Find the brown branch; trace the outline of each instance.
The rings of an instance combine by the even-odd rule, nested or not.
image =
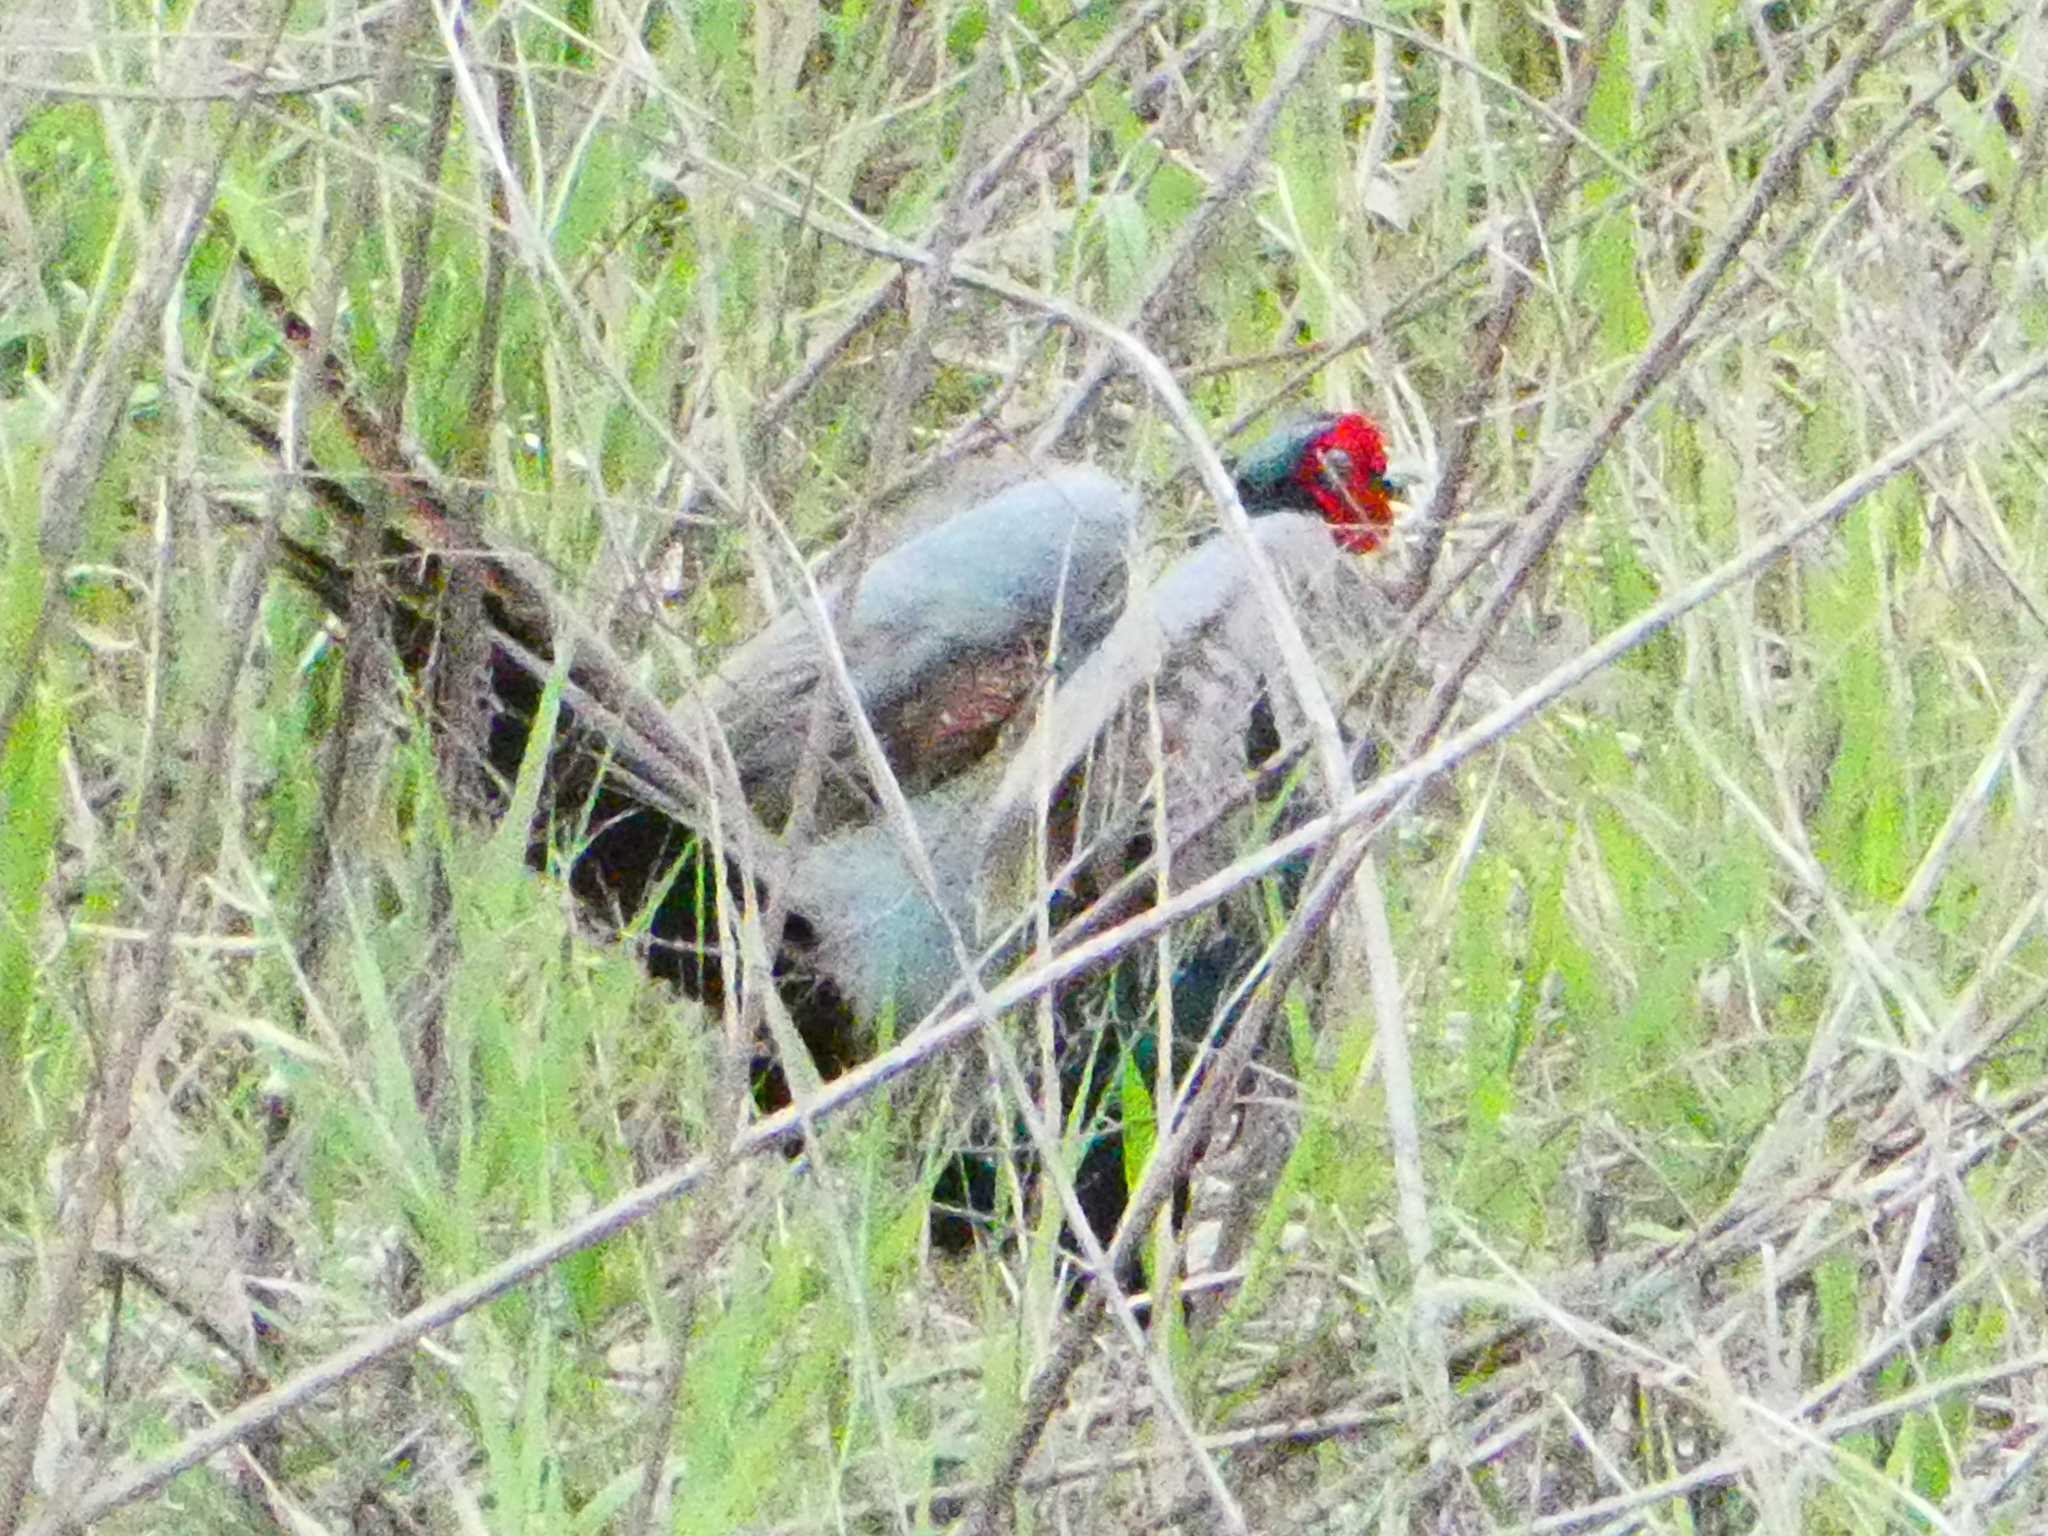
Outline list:
[[[324,928],[322,913],[338,841],[346,841],[338,825],[343,798],[369,690],[374,650],[361,644],[347,652],[335,727],[324,748],[318,804],[322,835],[313,841],[303,887],[300,925],[305,965],[315,970]],[[303,349],[305,355],[326,357],[326,372],[337,375],[340,367],[325,346],[337,316],[345,272],[362,232],[372,224],[375,160],[357,160],[325,251],[341,253],[315,281],[314,315]],[[353,633],[368,634],[382,602],[382,585],[375,577],[374,559],[384,532],[382,506],[373,506],[349,528],[351,578],[346,618]],[[416,22],[389,28],[366,115],[365,132],[373,141],[380,133],[399,93]],[[385,416],[391,422],[402,416],[405,373],[401,361]],[[409,350],[410,336],[402,327],[399,347]],[[422,199],[430,217],[433,204],[431,192]],[[439,164],[430,161],[428,172],[432,178]]]

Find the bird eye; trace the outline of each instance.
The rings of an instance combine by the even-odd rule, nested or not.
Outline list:
[[[1348,482],[1353,476],[1353,463],[1350,454],[1341,448],[1330,448],[1323,453],[1321,462],[1323,471],[1327,477],[1342,482]]]

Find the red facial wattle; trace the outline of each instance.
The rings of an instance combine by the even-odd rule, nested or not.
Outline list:
[[[1309,442],[1294,468],[1297,481],[1319,508],[1341,546],[1355,553],[1367,553],[1379,547],[1381,531],[1393,523],[1393,510],[1386,481],[1387,459],[1384,444],[1376,427],[1362,415],[1351,413],[1337,418],[1330,427]]]

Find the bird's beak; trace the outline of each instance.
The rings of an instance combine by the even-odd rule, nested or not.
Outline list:
[[[1385,531],[1390,542],[1408,538],[1430,495],[1430,478],[1409,469],[1390,469],[1380,476],[1380,488],[1386,492],[1386,504],[1393,513],[1393,521]]]
[[[1390,469],[1380,477],[1393,511],[1393,531],[1397,534],[1406,534],[1426,503],[1431,486],[1429,475],[1407,469]]]

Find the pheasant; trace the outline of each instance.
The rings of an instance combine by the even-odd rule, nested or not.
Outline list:
[[[1231,755],[1243,712],[1280,700],[1262,690],[1262,633],[1248,621],[1248,575],[1233,545],[1212,541],[1172,568],[1125,614],[1126,556],[1137,518],[1131,495],[1097,470],[1039,472],[940,515],[858,571],[826,582],[825,598],[852,695],[877,731],[886,761],[943,850],[941,900],[972,889],[1030,795],[1019,757],[1006,774],[988,758],[1007,725],[1048,676],[1061,685],[1036,728],[1066,777],[1141,679],[1158,694],[1174,762],[1166,799],[1175,815],[1228,794],[1242,767]],[[739,880],[783,879],[800,935],[810,928],[817,975],[841,1013],[802,1031],[815,1049],[892,994],[899,1010],[924,1002],[946,972],[933,960],[932,917],[889,864],[859,773],[849,773],[851,724],[823,683],[829,653],[809,615],[793,607],[727,660],[702,695],[665,719],[587,629],[574,634],[540,815],[588,829],[568,868],[574,891],[604,916],[649,913],[648,967],[713,1001],[724,979],[702,940],[715,932],[719,892],[705,872],[698,833],[721,808],[715,766],[689,760],[709,730],[721,738],[749,805],[722,804],[724,820],[763,867],[738,871]],[[476,576],[495,707],[480,754],[506,783],[522,758],[564,617],[526,561],[493,549],[434,492],[430,477],[348,389],[342,364],[331,355],[313,361],[364,464],[381,476],[400,508],[382,536],[395,638],[416,672],[438,644],[433,593],[457,562]],[[1329,590],[1334,551],[1371,552],[1392,522],[1393,482],[1379,429],[1358,413],[1322,413],[1281,426],[1239,461],[1236,487],[1268,556],[1300,590]],[[769,829],[787,811],[792,774],[814,739],[834,776],[817,839],[791,853]],[[285,570],[339,612],[349,604],[348,576],[317,550],[286,540]],[[306,352],[313,332],[253,262],[248,274],[290,346]],[[879,907],[903,912],[906,932],[876,960],[847,939]],[[316,473],[305,484],[344,520],[371,521],[343,481]],[[269,452],[279,445],[268,427],[232,400],[211,402]],[[834,864],[874,863],[880,885],[834,891]],[[975,813],[976,785],[999,797],[995,815]],[[821,1069],[847,1064],[835,1049]]]
[[[858,1023],[892,1011],[905,1024],[940,1004],[962,981],[954,938],[993,939],[998,968],[1030,937],[1017,922],[1008,937],[976,927],[977,917],[1024,917],[1030,901],[1005,898],[1005,881],[1028,848],[1038,794],[1051,787],[1052,865],[1093,839],[1112,877],[1149,849],[1152,830],[1163,825],[1178,883],[1193,883],[1234,853],[1234,825],[1220,815],[1275,746],[1292,698],[1264,675],[1272,646],[1240,547],[1212,537],[1137,590],[1091,650],[1062,667],[1029,736],[1005,756],[976,763],[910,803],[940,898],[932,901],[889,823],[873,819],[818,840],[796,854],[785,894],[806,920],[789,956],[793,975],[808,971],[821,983],[798,1018],[813,1020],[835,1007]],[[1239,464],[1238,491],[1255,520],[1252,537],[1283,582],[1315,650],[1337,662],[1374,596],[1351,576],[1345,553],[1375,549],[1391,519],[1392,484],[1376,428],[1357,415],[1323,418],[1274,433]],[[1070,986],[1058,1002],[1062,1105],[1091,1126],[1074,1183],[1088,1223],[1107,1241],[1128,1198],[1114,1056],[1086,1046],[1102,1004],[1141,1064],[1154,1043],[1131,1003],[1150,995],[1145,956],[1120,964],[1110,983]],[[1170,987],[1183,1067],[1257,952],[1258,945],[1229,930],[1196,944],[1177,966]],[[943,1247],[963,1247],[992,1215],[998,1182],[990,1153],[967,1150],[945,1168],[933,1192],[932,1240]],[[1156,789],[1160,816],[1136,821],[1131,813]],[[1086,904],[1087,876],[1075,873],[1068,907]],[[1038,675],[986,717],[1013,712]],[[1164,751],[1155,765],[1149,724],[1156,718]]]
[[[1038,793],[1051,788],[1056,837],[1071,849],[1129,808],[1152,774],[1148,724],[1124,708],[1141,690],[1156,702],[1163,739],[1165,820],[1174,843],[1209,823],[1244,782],[1246,732],[1256,708],[1291,707],[1286,691],[1266,688],[1267,620],[1251,599],[1250,574],[1235,543],[1212,537],[1139,589],[1108,626],[1091,606],[1085,652],[1063,649],[1050,698],[1025,742],[1000,759],[944,760],[948,772],[936,775],[914,736],[890,757],[900,776],[923,790],[911,807],[938,879],[943,906],[935,907],[915,880],[892,827],[872,817],[796,852],[788,878],[790,906],[808,919],[813,965],[863,1018],[890,1008],[905,1021],[923,1015],[960,979],[949,928],[971,928],[971,913],[1003,904],[991,886],[1028,836]],[[1348,575],[1344,552],[1376,548],[1392,519],[1392,485],[1378,431],[1362,415],[1316,417],[1278,430],[1246,455],[1236,477],[1257,544],[1329,651],[1356,635],[1358,603],[1371,600]],[[983,736],[1011,718],[1043,678],[1042,668],[1018,669],[1001,691],[933,664],[925,675],[947,679],[922,697],[975,694]],[[952,658],[971,651],[943,622],[921,627],[922,656]],[[1179,851],[1183,872],[1214,862],[1225,844],[1213,836],[1205,847]],[[1007,569],[1052,568],[1054,551],[1026,547]],[[856,617],[843,642],[850,658],[870,643]],[[1029,647],[1038,629],[1008,621],[998,627]],[[1124,590],[1120,548],[1113,582],[1086,590]],[[1005,576],[978,581],[992,591]]]
[[[978,910],[1022,917],[1029,903],[1001,899],[1041,789],[1057,785],[1063,852],[1100,842],[1111,866],[1144,852],[1149,832],[1130,820],[1153,775],[1148,736],[1127,704],[1134,696],[1154,700],[1166,743],[1163,786],[1170,846],[1192,837],[1245,782],[1247,727],[1286,699],[1263,675],[1270,646],[1238,546],[1211,538],[1134,592],[1129,563],[1139,512],[1131,493],[1096,469],[1066,468],[1028,477],[938,516],[852,573],[825,576],[821,596],[846,681],[836,682],[817,613],[794,605],[726,659],[695,702],[695,720],[719,731],[753,822],[745,846],[773,857],[733,878],[776,882],[790,914],[777,984],[821,1075],[832,1076],[864,1055],[876,1019],[891,1009],[905,1025],[937,1005],[960,980],[953,934],[979,938]],[[570,884],[602,920],[646,915],[648,969],[713,1002],[725,983],[710,944],[721,899],[686,800],[649,793],[650,764],[581,711],[580,696],[559,710],[532,853],[546,857],[548,818],[571,831]],[[1376,549],[1392,520],[1393,482],[1378,430],[1360,414],[1323,414],[1276,430],[1241,459],[1235,479],[1260,548],[1323,636],[1357,628],[1345,555]],[[508,784],[525,751],[554,644],[548,603],[510,556],[482,556],[493,712],[482,756]],[[936,906],[913,876],[853,749],[853,723],[840,698],[849,685],[905,792],[939,880]],[[1119,1143],[1111,1132],[1090,1149],[1081,1191],[1093,1225],[1113,1224],[1124,1202]],[[809,835],[792,847],[779,837],[799,768],[814,742],[825,774]],[[347,578],[316,552],[294,544],[286,569],[338,610],[346,603]],[[1199,995],[1212,1000],[1248,957],[1214,941],[1198,953]],[[415,663],[427,653],[432,621],[411,601],[398,628]],[[1213,836],[1172,849],[1182,877],[1226,846]],[[440,545],[453,522],[429,502],[410,525]],[[780,1072],[764,1061],[757,1079],[769,1102],[781,1097]],[[386,537],[386,554],[428,558],[402,534]],[[577,665],[589,666],[587,636],[577,639]]]

